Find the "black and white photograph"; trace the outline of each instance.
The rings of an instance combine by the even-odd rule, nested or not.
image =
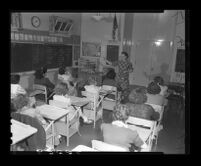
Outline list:
[[[190,90],[185,85],[190,83],[184,73],[189,72],[185,64],[190,62],[184,58],[189,57],[188,24],[191,11],[183,9],[173,10],[131,10],[125,11],[121,10],[91,11],[46,11],[10,11],[10,109],[10,153],[14,154],[31,152],[40,154],[44,153],[81,154],[85,153],[102,154],[106,152],[126,154],[183,154],[189,154],[190,143],[189,138],[189,110],[185,108],[188,101],[185,97],[185,88],[188,94]]]

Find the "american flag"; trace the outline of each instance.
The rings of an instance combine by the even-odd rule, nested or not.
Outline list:
[[[113,27],[112,34],[112,38],[113,40],[117,40],[117,36],[118,34],[117,29],[118,31],[118,25],[117,21],[116,14],[115,14],[113,22]]]

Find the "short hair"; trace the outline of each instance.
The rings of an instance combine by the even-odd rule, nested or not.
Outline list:
[[[129,56],[127,52],[124,51],[120,54],[124,54],[126,56],[127,60]]]
[[[158,83],[158,84],[163,86],[164,84],[164,79],[162,77],[158,76],[157,75],[154,79],[154,82]]]
[[[54,90],[55,94],[58,95],[66,95],[67,94],[69,89],[68,90],[68,85],[66,83],[60,82],[61,83],[57,84]]]
[[[61,75],[65,74],[65,68],[64,67],[60,67],[59,70],[59,74]]]
[[[24,107],[27,106],[28,106],[29,102],[29,98],[25,95],[24,94],[20,94],[18,95],[14,98],[12,99],[13,109],[20,110]]]
[[[124,104],[119,104],[115,106],[114,109],[113,116],[113,120],[119,120],[124,122],[128,119],[130,111],[129,113],[129,107]]]
[[[150,94],[159,94],[161,90],[160,86],[155,82],[151,82],[151,84],[150,82],[147,88],[147,92]]]
[[[41,69],[37,69],[34,74],[37,80],[38,79],[42,79],[44,76],[43,75],[43,71]]]
[[[113,70],[115,69],[111,69],[107,72],[106,77],[106,78],[111,79],[115,79],[116,75],[115,71]]]
[[[19,84],[20,80],[20,75],[18,74],[11,74],[11,84]]]
[[[129,98],[129,102],[136,104],[144,104],[147,100],[146,91],[142,88],[135,88],[137,89],[133,89],[129,95],[128,100]]]

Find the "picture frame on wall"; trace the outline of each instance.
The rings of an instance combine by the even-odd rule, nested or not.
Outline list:
[[[17,30],[22,29],[22,18],[21,13],[11,13],[11,30],[15,31],[19,31]]]
[[[102,56],[101,55],[101,45],[100,43],[90,42],[82,42],[82,56],[98,57]]]

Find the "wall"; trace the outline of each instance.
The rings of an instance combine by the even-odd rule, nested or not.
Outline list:
[[[185,11],[183,10],[179,10],[181,11],[177,11],[174,16],[176,20],[176,28],[175,33],[174,46],[173,59],[173,63],[171,73],[171,80],[172,82],[176,82],[185,83],[185,73],[183,73],[175,72],[175,68],[176,58],[177,48],[181,48],[185,49],[185,45],[182,46],[180,42],[180,39],[183,39],[185,42]]]
[[[143,85],[146,86],[150,80],[154,75],[161,75],[165,77],[166,81],[170,81],[170,77],[172,69],[173,62],[174,60],[173,56],[174,48],[173,43],[175,36],[176,25],[175,20],[177,20],[173,16],[176,11],[174,10],[165,10],[164,13],[134,13],[133,20],[133,26],[132,39],[130,43],[131,49],[131,61],[134,65],[134,71],[130,77],[133,80],[130,80],[131,84]],[[156,46],[154,42],[159,39],[163,40],[161,46]],[[162,69],[161,69],[164,64],[166,65],[166,73],[162,73]],[[147,78],[144,74],[145,71],[148,76]]]
[[[81,41],[88,42],[96,42],[101,43],[102,47],[101,48],[101,56],[104,57],[106,56],[106,46],[112,38],[112,34],[113,22],[114,13],[101,13],[99,14],[107,18],[99,21],[94,20],[92,17],[93,16],[97,14],[98,13],[82,13],[82,17],[81,22],[82,20],[81,27]],[[117,20],[120,32],[118,33],[120,34],[119,43],[117,44],[121,45],[120,43],[122,39],[122,34],[124,18],[124,14],[122,13],[116,13]]]
[[[76,35],[80,35],[81,31],[81,13],[40,13],[36,12],[38,13],[21,13],[22,17],[22,24],[24,29],[29,29],[39,31],[49,31],[49,16],[54,15],[73,20],[74,24],[71,30],[72,30],[72,34]],[[34,77],[33,76],[33,72],[29,72],[31,73],[22,73],[21,76],[20,84],[26,89],[32,89]],[[31,17],[33,16],[37,16],[40,18],[41,22],[41,23],[40,27],[36,28],[34,28],[31,24]],[[55,83],[57,79],[56,80],[57,71],[53,70],[48,70],[48,71],[47,75],[51,82]]]

